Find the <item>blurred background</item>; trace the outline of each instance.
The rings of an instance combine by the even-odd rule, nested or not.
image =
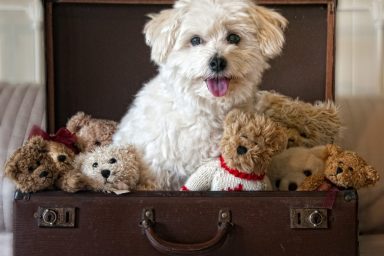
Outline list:
[[[383,17],[383,8],[384,0],[339,0],[337,14],[336,55],[336,96],[361,95],[377,95],[384,94],[383,64],[384,60]],[[43,22],[40,0],[0,0],[0,81],[18,84],[28,82],[40,84],[44,84],[43,45]]]

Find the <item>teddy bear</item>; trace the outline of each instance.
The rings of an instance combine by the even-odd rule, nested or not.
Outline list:
[[[220,144],[221,156],[206,163],[197,169],[197,171],[190,176],[181,190],[186,191],[190,190],[193,191],[209,190],[216,191],[263,191],[272,189],[269,178],[266,174],[272,156],[285,148],[287,143],[287,136],[283,129],[276,123],[264,116],[249,112],[245,112],[235,109],[228,113],[225,119],[223,135]]]
[[[48,155],[52,158],[59,173],[58,177],[55,183],[56,187],[64,191],[73,193],[82,190],[87,190],[88,186],[88,181],[84,175],[75,167],[74,163],[76,155],[74,151],[70,148],[69,148],[64,144],[52,141],[48,142]]]
[[[69,119],[66,125],[66,128],[77,136],[77,145],[81,152],[88,152],[99,146],[107,145],[112,142],[112,137],[115,132],[117,128],[117,122],[110,120],[93,118],[91,115],[88,115],[83,112],[78,112]]]
[[[71,160],[73,154],[70,149],[58,143],[43,139],[41,136],[33,136],[24,143],[21,147],[17,149],[7,161],[5,167],[5,175],[11,179],[15,183],[17,188],[22,192],[27,193],[58,188],[64,191],[71,192],[75,192],[82,189],[84,184],[84,180],[78,180],[79,177],[72,174],[76,173],[72,165],[66,163]]]
[[[129,191],[136,190],[152,190],[156,189],[156,185],[154,179],[151,175],[148,168],[144,162],[140,153],[134,146],[130,145],[122,146],[106,145],[104,146],[96,147],[93,151],[89,152],[81,153],[77,156],[75,161],[77,168],[88,178],[88,187],[94,191],[111,192],[121,190],[125,190]]]
[[[311,176],[319,171],[324,169],[325,161],[327,157],[327,149],[325,145],[321,145],[310,148],[302,147],[291,147],[272,157],[272,161],[268,168],[269,176],[272,184],[273,190],[288,191],[296,191],[298,187],[303,181],[307,177]]]
[[[341,128],[341,121],[337,107],[332,101],[309,103],[280,94],[274,91],[259,91],[257,95],[256,111],[259,113],[263,113],[274,121],[280,123],[287,129],[288,139],[288,147],[302,146],[311,147],[319,145],[323,145],[334,142],[339,136]]]
[[[321,191],[328,191],[334,188],[339,190],[348,189],[360,189],[360,188],[375,184],[379,179],[379,174],[372,166],[368,165],[364,159],[359,155],[356,152],[345,150],[338,146],[333,144],[326,145],[328,155],[325,161],[325,165],[324,169],[310,176],[305,178],[298,188],[298,191],[312,191],[316,190]]]

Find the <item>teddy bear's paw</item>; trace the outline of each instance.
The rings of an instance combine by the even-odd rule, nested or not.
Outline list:
[[[64,176],[59,183],[58,186],[61,190],[72,193],[82,190],[84,190],[87,188],[88,184],[87,180],[79,173],[75,173],[77,174],[68,175]]]

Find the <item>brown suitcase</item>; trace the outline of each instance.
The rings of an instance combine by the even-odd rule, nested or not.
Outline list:
[[[109,194],[86,192],[71,194],[57,191],[30,194],[15,193],[14,240],[14,255],[184,255],[188,254],[215,255],[358,255],[357,195],[355,191],[338,192],[333,205],[329,204],[333,195],[322,192],[139,192],[117,196]],[[120,120],[141,84],[155,75],[155,67],[150,63],[149,52],[141,32],[146,19],[145,15],[169,7],[173,1],[165,0],[44,0],[46,41],[48,126],[51,133],[64,125],[69,117],[80,110],[97,117]],[[258,3],[277,9],[289,20],[289,27],[286,32],[286,43],[282,55],[271,62],[271,69],[265,73],[261,87],[265,89],[271,89],[309,101],[332,99],[334,95],[334,58],[335,0],[262,0]]]

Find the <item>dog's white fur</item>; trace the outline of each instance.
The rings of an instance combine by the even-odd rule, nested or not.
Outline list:
[[[268,68],[267,60],[280,54],[284,41],[283,31],[288,22],[281,15],[271,10],[256,5],[250,0],[178,0],[172,8],[150,16],[151,20],[146,25],[144,29],[147,43],[151,48],[151,58],[159,67],[159,74],[142,88],[129,110],[123,118],[113,139],[115,145],[132,143],[142,150],[144,157],[157,177],[160,187],[164,189],[179,189],[185,179],[199,167],[203,161],[219,155],[219,143],[222,132],[222,125],[225,115],[234,107],[249,109],[255,105],[255,94],[264,70]],[[216,55],[227,59],[227,68],[219,74],[231,79],[227,93],[222,97],[214,97],[207,88],[205,79],[218,76],[210,70],[209,65],[211,58]],[[233,33],[239,35],[241,39],[238,44],[230,44],[227,40],[227,36]],[[202,44],[195,46],[191,46],[191,38],[197,35],[203,39]]]

